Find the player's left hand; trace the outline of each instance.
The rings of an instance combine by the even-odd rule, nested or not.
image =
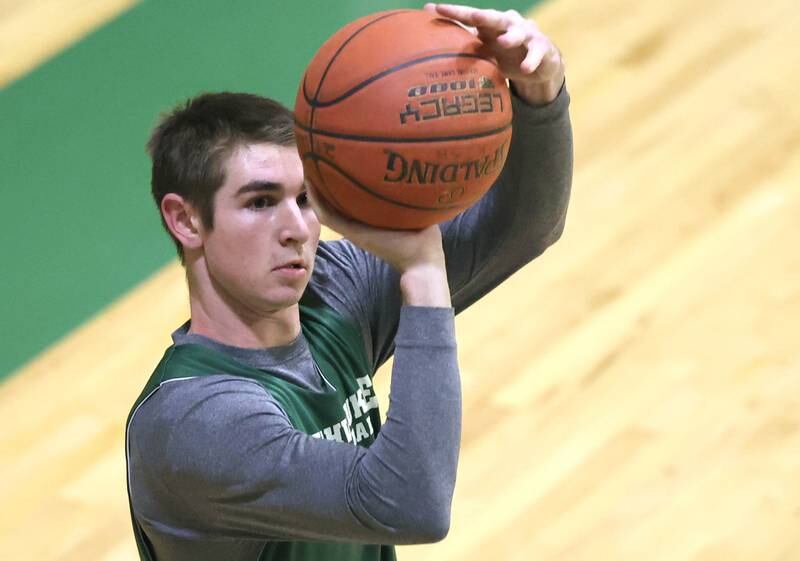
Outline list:
[[[513,84],[517,94],[529,103],[537,105],[552,102],[558,94],[564,81],[564,62],[559,50],[548,37],[543,34],[533,20],[527,19],[516,11],[511,10],[503,12],[491,9],[481,9],[459,5],[427,3],[424,8],[428,12],[452,19],[460,23],[478,36],[497,60],[499,68]]]

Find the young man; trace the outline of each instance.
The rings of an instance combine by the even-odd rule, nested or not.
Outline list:
[[[448,531],[459,445],[461,405],[453,317],[546,249],[562,232],[571,178],[572,148],[562,61],[557,48],[529,21],[515,13],[431,4],[425,8],[473,27],[495,54],[514,91],[514,134],[505,170],[490,192],[475,206],[448,223],[415,232],[383,231],[350,222],[322,207],[307,190],[292,135],[292,114],[274,102],[245,94],[204,94],[172,112],[155,131],[148,146],[153,160],[153,194],[187,271],[192,319],[173,334],[173,342],[130,413],[126,438],[129,495],[135,535],[141,558],[149,561],[262,560],[392,560],[395,545],[441,540]],[[390,408],[382,428],[371,381],[374,371],[394,353]],[[344,235],[347,240],[318,244],[321,220]]]

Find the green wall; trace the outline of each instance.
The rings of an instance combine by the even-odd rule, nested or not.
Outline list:
[[[308,60],[329,34],[354,18],[374,11],[423,5],[415,2],[307,0],[300,2],[266,0],[196,1],[146,0],[0,92],[0,189],[4,203],[0,209],[0,284],[2,324],[0,335],[0,378],[7,375],[174,257],[173,246],[163,231],[149,193],[149,166],[143,148],[159,113],[199,91],[229,90],[257,92],[293,105],[296,87]],[[532,3],[508,1],[501,5],[474,1],[476,6],[526,11]]]

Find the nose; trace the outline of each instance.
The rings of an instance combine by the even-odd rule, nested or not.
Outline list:
[[[278,216],[279,224],[279,240],[282,245],[288,245],[295,243],[302,245],[308,241],[310,237],[310,230],[303,210],[294,199],[286,200]]]

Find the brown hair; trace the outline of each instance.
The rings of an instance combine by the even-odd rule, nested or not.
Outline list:
[[[188,100],[163,116],[148,140],[147,151],[152,161],[151,192],[159,210],[163,197],[168,193],[179,194],[197,208],[204,226],[213,229],[214,196],[225,180],[225,163],[235,148],[244,144],[269,143],[284,146],[294,146],[293,117],[291,111],[276,101],[251,94],[223,92],[203,94]],[[183,262],[183,247],[166,228],[177,248],[178,254]],[[162,214],[162,223],[167,227]]]

